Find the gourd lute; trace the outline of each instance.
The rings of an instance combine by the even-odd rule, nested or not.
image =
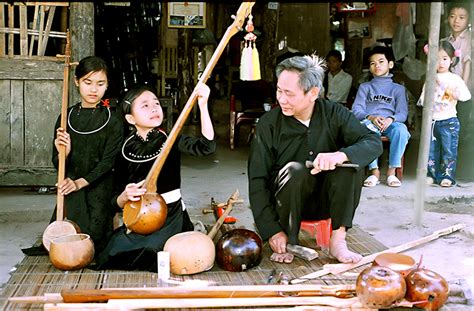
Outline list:
[[[145,235],[150,234],[160,229],[165,224],[167,213],[167,205],[163,198],[157,191],[156,183],[161,170],[175,142],[195,104],[197,99],[197,88],[195,87],[190,97],[186,103],[171,131],[145,180],[144,186],[147,192],[141,197],[139,201],[129,201],[124,205],[123,220],[128,232],[133,232]],[[231,37],[241,30],[245,20],[250,13],[255,2],[243,2],[240,6],[235,16],[232,24],[228,27],[200,78],[198,83],[205,83],[208,79],[217,62],[228,43]]]

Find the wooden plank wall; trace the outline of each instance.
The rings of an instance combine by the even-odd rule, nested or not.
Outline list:
[[[55,122],[60,110],[63,66],[62,60],[5,59],[0,57],[0,106],[3,116],[0,120],[0,168],[0,186],[23,185],[54,185],[56,173],[51,163],[52,145],[52,140]]]
[[[51,163],[52,143],[55,122],[60,112],[64,59],[53,56],[43,56],[46,46],[48,37],[65,37],[65,31],[68,27],[71,32],[72,61],[77,61],[82,58],[94,54],[94,2],[16,2],[12,5],[6,2],[0,2],[0,58],[0,108],[2,112],[0,119],[0,186],[54,186],[57,174]],[[51,26],[54,5],[61,7],[61,16],[60,31]],[[78,102],[78,97],[74,84],[70,83],[70,104]],[[35,6],[35,13],[30,16],[32,23],[26,23],[26,6]],[[13,6],[20,6],[13,14]],[[37,27],[37,22],[44,27]],[[70,82],[74,72],[71,72]]]

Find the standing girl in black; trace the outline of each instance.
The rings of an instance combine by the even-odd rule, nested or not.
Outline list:
[[[52,162],[58,168],[58,151],[60,145],[66,145],[66,178],[61,184],[57,185],[58,191],[65,196],[65,217],[77,224],[82,232],[90,235],[95,245],[96,253],[102,249],[107,238],[113,229],[113,218],[115,211],[110,203],[113,189],[113,180],[112,171],[116,156],[119,151],[123,137],[123,127],[120,119],[114,110],[109,107],[109,101],[102,99],[108,85],[108,68],[106,62],[99,57],[91,56],[81,60],[75,71],[75,82],[82,101],[68,109],[67,124],[66,132],[60,126],[60,115],[56,123]]]

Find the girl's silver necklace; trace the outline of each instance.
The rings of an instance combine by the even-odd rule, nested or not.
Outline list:
[[[125,147],[128,142],[135,136],[133,135],[132,135],[125,141],[122,147],[122,156],[128,161],[134,163],[142,163],[150,161],[156,159],[160,153],[162,149],[164,144],[161,146],[159,150],[154,153],[150,155],[138,155],[130,153],[128,154],[133,157],[139,158],[139,160],[137,160],[127,157],[125,153]],[[166,133],[159,131],[162,133],[167,137]]]
[[[108,117],[106,121],[103,125],[98,128],[94,130],[85,132],[81,131],[79,131],[73,128],[70,119],[70,117],[74,108],[74,107],[69,111],[68,118],[68,125],[71,130],[76,133],[82,135],[87,135],[95,133],[101,130],[107,125],[110,120],[111,116],[110,108],[108,106],[107,109],[108,113]]]

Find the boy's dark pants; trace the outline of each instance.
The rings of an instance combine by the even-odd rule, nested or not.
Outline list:
[[[280,171],[275,181],[275,188],[276,210],[279,217],[280,224],[288,236],[290,244],[297,244],[301,219],[317,220],[331,218],[333,231],[344,225],[347,229],[352,228],[352,223],[355,211],[359,203],[363,181],[364,173],[364,169],[356,170],[353,168],[336,168],[335,170],[322,172],[315,175],[310,175],[310,169],[306,168],[302,163],[295,162],[291,162],[284,166]]]

